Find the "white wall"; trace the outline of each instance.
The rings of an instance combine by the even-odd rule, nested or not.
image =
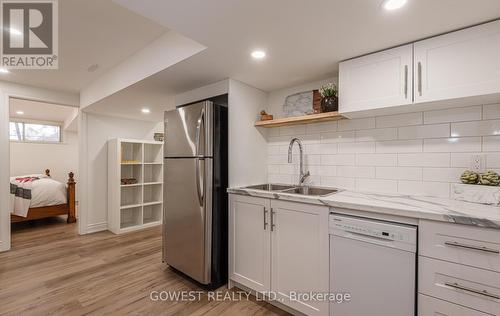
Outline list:
[[[10,175],[14,176],[38,173],[44,174],[45,169],[50,169],[52,178],[63,183],[67,182],[69,172],[74,172],[76,181],[78,182],[78,134],[74,132],[63,132],[63,142],[54,144],[46,143],[14,142],[10,142]]]
[[[262,183],[266,182],[267,175],[266,164],[267,145],[266,140],[266,130],[262,128],[256,128],[254,125],[261,110],[266,108],[267,97],[267,93],[238,81],[230,79],[229,84],[229,128],[228,132],[229,140],[229,186],[233,187],[245,185]]]
[[[107,153],[107,140],[115,138],[144,139],[152,140],[154,132],[159,132],[163,131],[163,123],[142,121],[85,113],[82,120],[83,128],[80,129],[81,133],[86,133],[84,139],[86,139],[85,149],[82,148],[82,161],[88,161],[85,166],[80,165],[83,172],[86,172],[86,179],[87,187],[80,190],[86,190],[86,199],[80,204],[81,214],[85,212],[84,216],[80,217],[81,223],[84,227],[81,233],[89,233],[107,229],[107,170],[108,166]]]
[[[76,93],[70,93],[38,88],[2,81],[0,81],[0,251],[2,251],[10,249],[10,216],[8,203],[9,199],[10,154],[10,146],[8,129],[9,115],[9,97],[14,97],[23,98],[51,103],[67,105],[78,107],[79,103],[79,95]]]
[[[460,174],[471,167],[472,154],[483,154],[486,167],[500,172],[500,105],[476,105],[472,104],[468,107],[430,111],[310,124],[270,129],[268,139],[268,178],[269,182],[298,183],[298,151],[295,147],[294,164],[287,164],[287,150],[290,139],[297,136],[305,143],[306,167],[311,173],[310,183],[317,185],[338,187],[360,191],[366,191],[449,197],[451,184],[458,183]],[[277,96],[286,95],[281,91],[271,93],[275,105],[279,103]]]

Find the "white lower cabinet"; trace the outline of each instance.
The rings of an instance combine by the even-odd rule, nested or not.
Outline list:
[[[445,301],[438,299],[425,295],[419,294],[418,299],[419,304],[418,313],[419,316],[487,316],[491,314],[482,313],[478,311]]]
[[[325,206],[320,206],[237,195],[230,195],[229,231],[229,270],[230,279],[259,292],[270,292],[277,301],[307,315],[328,315],[328,302],[311,299],[310,293],[329,293],[329,253],[328,224],[329,208]]]
[[[252,289],[259,292],[266,292],[270,291],[270,256],[271,246],[269,229],[268,225],[267,213],[270,209],[270,200],[266,199],[236,195],[232,195],[229,216],[229,238],[230,249],[229,254],[230,278],[235,281]]]

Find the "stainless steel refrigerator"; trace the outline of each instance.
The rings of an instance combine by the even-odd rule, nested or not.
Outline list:
[[[163,255],[163,260],[171,267],[208,288],[215,288],[226,283],[227,279],[227,175],[227,107],[208,101],[184,106],[165,112],[164,185]]]

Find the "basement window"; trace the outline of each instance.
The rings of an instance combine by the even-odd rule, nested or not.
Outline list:
[[[11,121],[9,125],[10,137],[10,141],[27,142],[57,143],[61,142],[61,128],[59,125],[51,124],[44,124],[27,122],[23,122]]]

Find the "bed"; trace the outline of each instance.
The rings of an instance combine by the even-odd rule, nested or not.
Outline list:
[[[74,179],[74,172],[68,173],[68,179],[66,184],[53,180],[50,175],[50,170],[46,169],[44,174],[29,175],[16,177],[11,177],[10,181],[11,185],[10,205],[11,217],[11,222],[19,222],[63,215],[67,215],[67,222],[72,223],[76,222],[76,202],[75,189],[76,183]]]

